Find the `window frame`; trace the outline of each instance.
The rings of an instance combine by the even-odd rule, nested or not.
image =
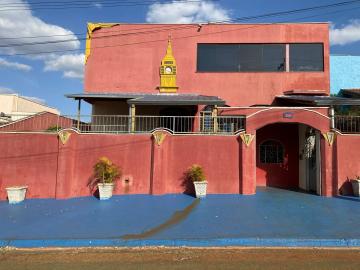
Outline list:
[[[259,150],[258,155],[259,159],[259,163],[263,165],[277,165],[284,164],[285,160],[285,148],[283,143],[278,140],[269,138],[262,141],[259,145]],[[281,147],[282,151],[282,158],[281,162],[266,162],[266,159],[264,163],[262,160],[261,153],[261,148],[264,143],[271,141],[269,142],[275,142],[277,146],[279,146]],[[276,152],[277,160],[279,155],[278,152],[279,147],[277,149],[277,154]],[[266,158],[266,155],[265,156]]]
[[[274,42],[276,43],[197,43],[196,52],[196,73],[282,73],[287,72],[286,67],[286,43],[278,43]],[[199,45],[238,45],[236,46],[245,45],[283,45],[283,66],[284,64],[283,70],[275,71],[277,70],[265,70],[245,71],[240,71],[242,70],[234,71],[220,71],[222,70],[217,71],[203,70],[199,70]]]
[[[325,49],[324,43],[320,42],[293,42],[291,43],[286,43],[289,45],[288,62],[288,72],[293,73],[315,73],[313,72],[324,73],[325,71],[325,52],[324,47]],[[322,51],[321,49],[322,55],[322,70],[292,70],[291,67],[291,45],[321,45],[322,47]]]

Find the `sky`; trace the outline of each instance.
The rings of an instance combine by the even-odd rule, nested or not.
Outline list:
[[[28,0],[0,0],[0,93],[17,93],[56,108],[60,110],[62,114],[71,115],[76,113],[77,106],[75,101],[63,97],[67,93],[83,93],[84,41],[87,22],[160,23],[177,23],[214,22],[233,20],[238,18],[344,2],[340,0],[251,0],[158,0],[124,0],[120,1],[110,0],[87,1],[83,0]],[[283,22],[331,22],[330,36],[331,48],[331,54],[360,55],[360,1],[355,1],[350,5],[346,5],[330,8],[324,8],[313,11],[246,21],[246,23]],[[44,42],[48,44],[19,46],[19,43]],[[85,105],[82,109],[82,114],[90,114],[90,106]],[[63,42],[51,43],[46,41],[67,40]],[[57,53],[45,54],[38,54],[42,52],[52,52],[61,51]]]

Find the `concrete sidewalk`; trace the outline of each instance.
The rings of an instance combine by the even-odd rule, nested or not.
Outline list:
[[[167,195],[163,196],[137,195],[116,196],[108,201],[100,201],[91,197],[63,200],[28,200],[18,205],[8,205],[5,201],[0,202],[0,246],[30,247],[67,246],[155,246],[159,245],[172,246],[314,246],[338,247],[360,246],[360,200],[356,198],[330,198],[271,188],[261,188],[255,196],[231,195],[209,195],[206,199],[198,200],[186,195]]]

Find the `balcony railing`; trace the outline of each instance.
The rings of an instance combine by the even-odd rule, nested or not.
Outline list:
[[[11,117],[5,118],[0,121],[0,132],[56,132],[65,128],[75,128],[81,133],[113,133],[117,134],[124,133],[150,133],[156,129],[165,129],[175,134],[232,134],[245,129],[245,117],[241,116],[214,116],[210,115],[194,116],[148,116],[140,115],[132,117],[127,115],[81,115],[79,119],[78,116],[59,116],[47,113],[43,113],[28,117],[29,115],[19,118],[18,114],[16,120],[12,120]]]
[[[69,128],[77,129],[81,133],[113,133],[117,134],[124,133],[150,133],[156,129],[163,128],[175,134],[234,134],[240,131],[245,130],[246,120],[245,116],[214,116],[211,114],[206,114],[199,116],[152,116],[138,115],[134,117],[126,115],[81,115],[80,117],[72,115],[65,115],[61,116],[44,112],[33,115],[0,115],[0,132],[57,132],[62,129]],[[344,133],[360,133],[360,116],[353,116],[335,115],[335,128]]]
[[[339,130],[343,133],[360,133],[360,116],[348,116],[336,115],[335,118],[335,128]]]

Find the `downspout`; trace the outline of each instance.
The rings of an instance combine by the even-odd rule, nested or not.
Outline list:
[[[77,129],[80,130],[80,122],[81,106],[81,99],[78,99],[78,103],[77,116]]]
[[[330,129],[335,129],[335,113],[334,108],[332,105],[329,109],[330,125]]]

